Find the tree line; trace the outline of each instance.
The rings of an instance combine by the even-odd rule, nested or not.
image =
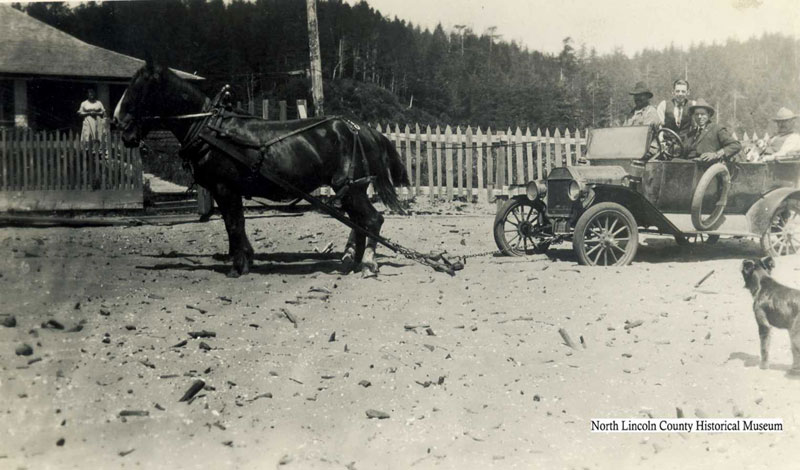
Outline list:
[[[564,37],[561,53],[551,55],[503,39],[497,27],[479,33],[459,24],[447,32],[440,24],[431,31],[396,18],[387,18],[363,1],[352,6],[339,0],[317,0],[325,96],[327,114],[346,114],[369,121],[492,127],[570,128],[603,127],[621,123],[633,105],[628,92],[638,80],[646,81],[655,95],[653,103],[669,98],[673,79],[688,78],[694,98],[703,97],[717,107],[719,120],[736,132],[772,130],[769,119],[781,105],[800,112],[800,40],[771,33],[744,41],[729,40],[721,44],[696,44],[686,48],[668,47],[626,55],[619,50],[600,55],[591,47]],[[32,3],[23,8],[29,14],[87,42],[138,57],[153,56],[166,65],[202,75],[209,95],[226,83],[233,84],[238,99],[245,101],[311,99],[306,71],[309,60],[305,5],[303,0],[168,0],[90,3],[71,7],[62,3]]]

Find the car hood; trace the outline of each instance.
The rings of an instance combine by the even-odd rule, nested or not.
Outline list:
[[[624,185],[624,178],[629,175],[621,166],[571,166],[569,167],[559,167],[552,170],[548,176],[548,180],[559,180],[572,179],[581,181],[587,184],[601,184]]]

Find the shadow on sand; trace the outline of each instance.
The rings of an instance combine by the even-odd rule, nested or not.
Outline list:
[[[304,275],[316,273],[335,274],[347,274],[353,272],[352,265],[344,265],[341,260],[343,253],[301,253],[271,252],[273,253],[256,253],[254,257],[255,262],[251,268],[249,273],[265,275],[271,274]],[[209,254],[183,253],[173,251],[168,253],[157,255],[143,255],[150,258],[182,260],[187,262],[172,262],[156,264],[151,266],[136,266],[137,269],[156,271],[167,270],[200,271],[211,271],[227,275],[231,268],[228,255],[219,253]],[[381,266],[385,266],[401,268],[408,265],[385,260],[386,256],[377,253],[376,258]],[[204,258],[223,263],[209,264],[194,260],[194,258]]]

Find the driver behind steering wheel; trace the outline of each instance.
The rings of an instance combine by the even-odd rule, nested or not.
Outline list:
[[[677,133],[683,143],[685,142],[691,127],[692,122],[691,115],[689,111],[689,104],[688,97],[690,93],[690,89],[688,81],[683,79],[678,79],[673,82],[672,100],[661,101],[656,108],[661,125]]]

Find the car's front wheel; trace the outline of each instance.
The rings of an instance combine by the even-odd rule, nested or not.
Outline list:
[[[780,256],[797,253],[800,249],[800,200],[794,199],[787,199],[780,204],[773,214],[769,226],[761,238],[761,246],[765,253],[770,256]]]
[[[545,252],[549,247],[551,238],[550,234],[545,232],[545,227],[540,216],[545,210],[544,204],[538,201],[533,202],[525,198],[515,198],[509,200],[501,207],[496,216],[494,224],[494,237],[498,248],[503,254],[511,256],[522,256]]]
[[[634,257],[638,248],[638,229],[634,217],[628,209],[616,203],[604,202],[591,207],[578,219],[573,238],[573,247],[581,265],[620,266],[630,264]]]

